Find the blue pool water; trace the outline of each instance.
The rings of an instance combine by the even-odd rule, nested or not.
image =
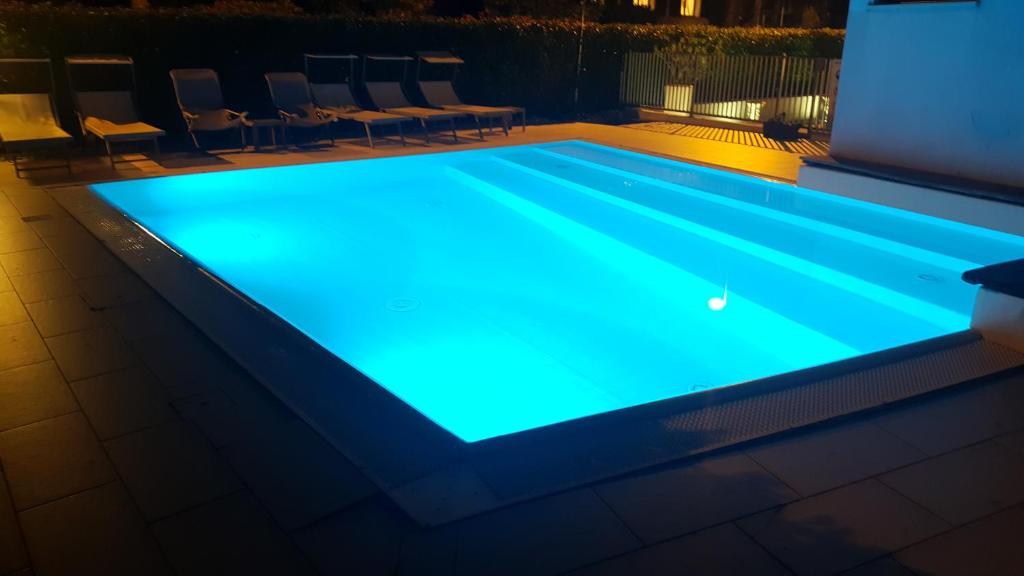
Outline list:
[[[967,329],[976,289],[959,280],[963,270],[1024,256],[1023,238],[753,178],[580,142],[562,143],[170,177],[94,185],[94,191],[164,241],[274,313],[447,430],[469,442],[805,368]]]

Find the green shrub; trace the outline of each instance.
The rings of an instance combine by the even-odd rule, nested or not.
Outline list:
[[[616,107],[622,54],[630,50],[648,50],[671,45],[683,45],[709,52],[775,54],[839,57],[843,36],[840,31],[820,30],[740,29],[643,24],[586,24],[579,104],[574,104],[579,21],[517,18],[453,19],[327,15],[314,16],[298,12],[290,3],[263,5],[277,8],[267,11],[240,0],[230,0],[231,4],[141,11],[126,9],[0,4],[0,53],[10,56],[49,56],[57,62],[58,89],[65,91],[61,61],[65,55],[80,53],[116,53],[132,55],[136,62],[140,105],[144,118],[168,130],[180,133],[184,128],[177,110],[167,72],[176,67],[211,67],[219,72],[228,105],[252,111],[253,115],[273,115],[262,74],[269,71],[301,70],[303,52],[410,54],[418,50],[451,50],[467,60],[459,74],[459,89],[467,100],[488,104],[516,104],[526,106],[531,116],[558,119]],[[69,125],[73,122],[66,92],[57,96]]]

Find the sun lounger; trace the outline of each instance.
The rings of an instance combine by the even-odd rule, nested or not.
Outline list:
[[[419,85],[424,98],[429,105],[440,109],[464,113],[476,117],[478,122],[481,117],[489,121],[494,118],[501,118],[505,135],[509,133],[509,119],[515,115],[519,115],[522,123],[522,131],[526,130],[525,109],[520,107],[497,107],[463,104],[450,81],[420,81]]]
[[[466,116],[465,113],[413,106],[406,98],[399,82],[366,82],[366,88],[371,100],[376,107],[382,111],[419,120],[427,143],[430,143],[427,122],[448,121],[453,139],[458,141],[454,123],[454,119]],[[479,137],[483,138],[481,130]]]
[[[311,84],[312,94],[317,105],[328,111],[337,118],[362,123],[370,148],[374,147],[371,126],[396,125],[403,147],[405,142],[402,124],[414,119],[406,116],[383,112],[364,110],[356,102],[347,83],[339,83],[337,84]]]
[[[326,128],[336,119],[332,113],[316,105],[313,100],[305,74],[297,72],[267,73],[265,76],[272,99],[285,123],[284,128],[285,140],[287,144],[288,128],[315,128],[320,130],[320,135],[334,142],[334,138]]]
[[[245,128],[248,124],[246,117],[247,112],[239,112],[225,108],[218,76],[213,69],[176,69],[169,72],[179,107],[193,142],[197,149],[201,149],[196,132],[218,132],[238,129],[242,150],[246,148]]]
[[[72,141],[72,137],[60,127],[52,94],[52,78],[50,61],[46,59],[2,59],[0,66],[16,68],[35,66],[45,66],[49,88],[48,92],[24,91],[18,88],[16,93],[0,93],[0,143],[13,161],[16,175],[19,179],[23,171],[46,168],[61,167],[71,171],[68,144]],[[48,165],[29,168],[19,164],[19,157],[26,152],[46,148],[63,148],[65,152],[65,161],[58,165]]]
[[[418,84],[426,102],[433,107],[454,111],[460,111],[473,116],[478,120],[485,117],[489,123],[494,118],[501,118],[506,136],[508,135],[510,120],[514,115],[519,115],[522,123],[522,131],[526,131],[526,115],[525,108],[510,106],[501,106],[497,107],[465,104],[458,95],[454,88],[454,79],[459,66],[465,62],[461,59],[448,52],[432,51],[418,51],[417,74]],[[425,80],[421,78],[423,64],[438,68],[446,66],[451,67],[452,71],[450,79],[446,80]]]
[[[83,133],[98,138],[104,142],[111,167],[116,167],[111,144],[119,142],[151,141],[156,155],[160,153],[158,138],[166,134],[163,130],[140,121],[134,98],[134,77],[133,62],[129,57],[115,56],[74,56],[65,59],[72,97]],[[127,66],[131,73],[130,85],[111,88],[89,86],[79,75],[88,77],[90,67],[106,67],[110,66]]]
[[[362,123],[370,148],[374,148],[371,126],[396,125],[402,145],[406,146],[402,123],[412,120],[408,117],[363,109],[356,100],[349,86],[355,76],[355,65],[360,57],[349,54],[304,54],[304,65],[311,92],[316,105],[328,111],[340,120],[348,120]]]

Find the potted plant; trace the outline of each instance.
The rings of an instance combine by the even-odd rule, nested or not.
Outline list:
[[[800,139],[800,133],[801,123],[794,121],[788,121],[784,112],[770,120],[764,121],[762,132],[765,137],[776,140],[783,141],[788,141]]]

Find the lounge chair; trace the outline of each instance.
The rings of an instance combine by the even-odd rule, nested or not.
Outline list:
[[[430,145],[429,131],[427,124],[432,121],[448,121],[450,126],[453,139],[457,142],[458,138],[455,128],[454,119],[466,116],[464,113],[447,111],[423,107],[413,106],[406,97],[402,88],[407,76],[408,63],[414,59],[406,56],[367,55],[363,59],[363,80],[369,96],[374,106],[383,112],[400,115],[419,120],[423,131],[426,144]],[[401,67],[401,81],[365,81],[369,78],[367,67],[371,62],[378,66],[391,66],[400,63]],[[478,132],[482,141],[483,135],[478,125]]]
[[[481,118],[487,119],[489,124],[493,118],[501,118],[505,135],[508,136],[510,120],[514,115],[519,115],[522,123],[522,130],[526,131],[526,108],[509,106],[496,107],[464,104],[455,91],[452,80],[418,80],[419,87],[428,105],[445,110],[458,111],[474,116],[478,123]],[[417,78],[419,78],[422,63],[433,65],[445,65],[457,67],[464,61],[448,52],[418,52]],[[454,71],[451,78],[454,79]]]
[[[238,129],[242,150],[246,148],[245,128],[248,124],[246,116],[248,112],[239,112],[225,108],[218,76],[213,69],[174,69],[169,72],[179,107],[189,133],[196,148],[201,149],[196,132],[218,132]]]
[[[351,79],[355,76],[355,63],[359,60],[359,56],[344,54],[304,54],[304,62],[306,74],[314,101],[320,107],[328,111],[340,120],[350,120],[363,124],[369,147],[374,148],[371,126],[396,125],[402,145],[406,146],[402,123],[412,120],[408,117],[385,113],[365,110],[357,103],[350,88]],[[330,74],[316,73],[317,69]],[[314,70],[310,71],[313,63]]]
[[[419,120],[424,133],[426,143],[430,145],[429,132],[427,123],[431,121],[448,121],[453,139],[458,142],[454,119],[467,116],[465,113],[413,106],[406,98],[399,82],[366,82],[366,87],[371,100],[376,107],[382,111]],[[483,135],[478,124],[478,132],[482,141]]]
[[[16,177],[20,178],[23,171],[59,167],[63,167],[71,172],[69,144],[73,138],[60,127],[52,94],[53,85],[50,59],[1,59],[0,66],[7,67],[46,66],[49,89],[45,92],[19,89],[14,93],[0,94],[0,143],[13,161]],[[27,151],[59,147],[65,149],[65,161],[58,165],[48,165],[28,168],[19,164],[19,155]]]
[[[283,128],[286,145],[288,140],[288,128],[315,128],[320,130],[320,135],[334,143],[334,138],[326,128],[337,119],[332,113],[318,106],[314,103],[306,76],[298,72],[289,72],[285,73],[269,73],[265,74],[272,100],[285,124]]]
[[[134,98],[135,85],[134,76],[134,65],[132,59],[124,56],[73,56],[65,59],[72,97],[83,134],[98,138],[104,142],[112,169],[116,167],[112,146],[114,142],[151,141],[156,155],[160,154],[158,138],[165,135],[165,131],[140,121]],[[104,66],[127,66],[131,74],[130,88],[122,86],[112,89],[105,87],[99,89],[81,80],[76,74],[80,69],[87,77],[89,67]]]

